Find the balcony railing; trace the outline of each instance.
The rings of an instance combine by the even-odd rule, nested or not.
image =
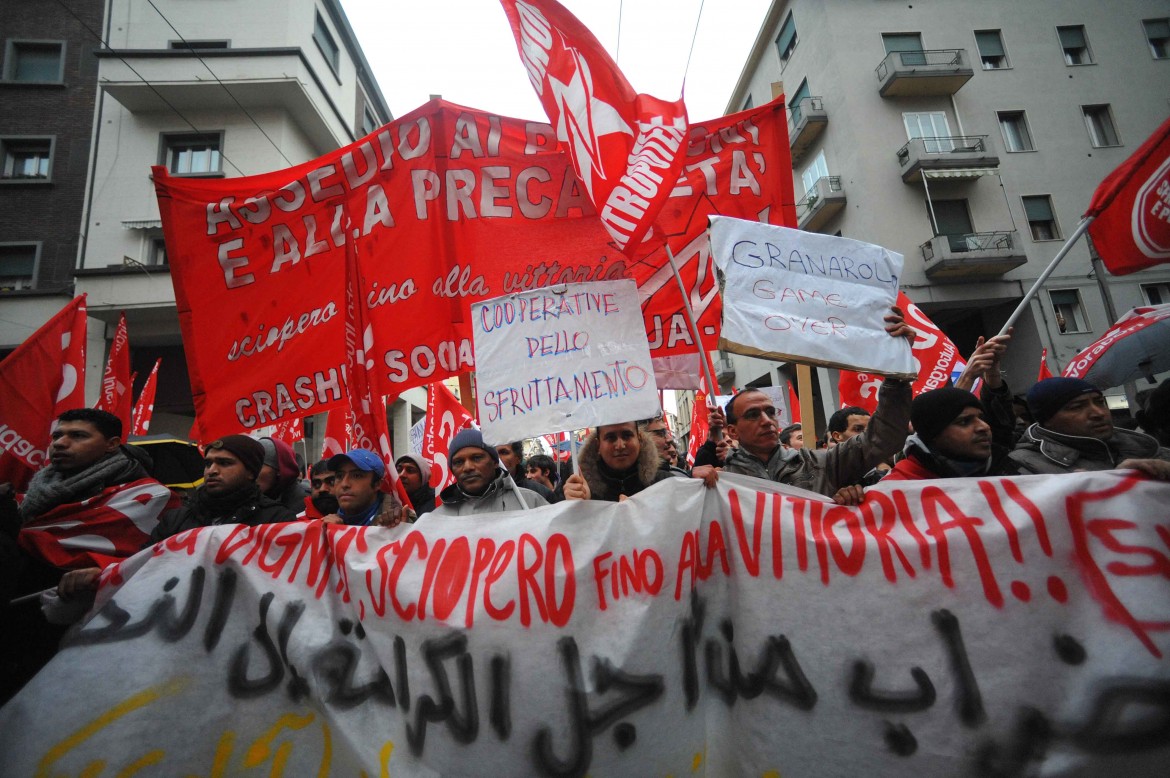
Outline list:
[[[847,202],[845,191],[839,176],[827,176],[817,180],[802,199],[796,203],[799,229],[809,231],[817,231],[844,208]]]
[[[808,96],[790,107],[789,125],[790,147],[793,163],[797,162],[819,136],[828,122],[828,116],[823,106],[823,99],[819,96]]]
[[[882,97],[944,95],[955,94],[973,75],[973,69],[968,65],[965,49],[948,49],[893,52],[889,53],[875,69]]]
[[[999,166],[999,157],[988,148],[985,135],[973,136],[954,136],[913,138],[896,152],[904,182],[920,181],[923,170],[971,170],[973,176]],[[963,177],[960,173],[952,177]]]
[[[997,278],[1009,271],[1026,263],[1027,258],[1019,243],[1018,233],[1012,231],[987,232],[939,235],[921,245],[926,275],[933,280],[976,280]]]

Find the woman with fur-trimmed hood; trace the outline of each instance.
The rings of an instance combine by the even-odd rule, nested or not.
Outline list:
[[[648,434],[631,421],[619,424],[603,425],[588,436],[578,456],[580,473],[572,475],[564,484],[565,499],[587,499],[611,501],[620,501],[639,492],[651,484],[671,477],[671,473],[660,468],[660,457],[656,446]]]

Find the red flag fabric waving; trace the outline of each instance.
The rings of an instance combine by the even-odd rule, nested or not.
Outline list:
[[[325,428],[325,435],[322,448],[321,459],[326,460],[335,455],[345,453],[349,448],[349,442],[352,437],[352,426],[349,419],[349,410],[341,408],[337,408],[328,412]]]
[[[475,424],[475,418],[460,402],[458,398],[441,381],[428,384],[427,412],[423,435],[422,456],[432,462],[430,484],[437,492],[454,482],[454,477],[450,470],[447,455],[450,442],[459,431]]]
[[[911,350],[918,376],[913,385],[913,396],[946,386],[954,373],[962,370],[966,365],[956,345],[903,292],[899,291],[896,305],[903,311],[905,322],[915,330],[915,339]],[[841,407],[854,406],[865,408],[871,413],[876,409],[878,389],[884,379],[881,375],[840,371],[838,389]]]
[[[153,170],[200,430],[206,440],[344,406],[344,244],[354,231],[365,288],[361,292],[366,317],[376,333],[372,368],[390,395],[474,368],[469,306],[477,300],[566,282],[632,278],[639,284],[646,330],[653,357],[696,352],[683,312],[682,297],[661,246],[646,244],[637,260],[616,252],[549,124],[501,117],[435,100],[352,144],[294,168],[250,177],[215,179],[171,177],[162,165]],[[769,104],[690,127],[687,164],[658,219],[675,257],[706,348],[717,348],[720,311],[718,288],[706,235],[707,217],[713,213],[788,225],[796,224],[783,98]],[[350,234],[342,229],[342,208],[355,216]]]
[[[134,407],[133,416],[133,423],[130,431],[130,435],[147,435],[152,416],[156,394],[157,376],[161,361],[160,357],[155,363],[146,381]]]
[[[1170,117],[1126,161],[1109,175],[1097,188],[1085,216],[1095,218],[1088,230],[1094,246],[1108,270],[1115,275],[1129,274],[1170,261]]]
[[[372,358],[374,343],[374,332],[365,315],[366,307],[361,292],[365,287],[357,257],[357,249],[352,239],[343,239],[346,251],[346,307],[345,332],[347,383],[354,446],[370,450],[379,455],[385,465],[385,476],[382,483],[382,491],[396,492],[404,505],[410,505],[409,499],[398,477],[391,446],[386,415],[386,405]],[[342,229],[348,232],[352,221],[342,211]]]
[[[633,256],[677,182],[686,151],[687,115],[683,101],[668,102],[636,92],[592,33],[555,0],[501,0],[510,21],[522,63],[552,125],[573,162],[573,168],[597,210],[602,224],[620,251]]]
[[[706,441],[710,430],[708,416],[710,412],[707,406],[707,395],[701,391],[695,393],[686,459],[688,466],[693,466],[699,449]]]
[[[105,371],[103,375],[100,394],[95,408],[109,412],[116,416],[122,421],[124,430],[130,430],[132,402],[131,393],[130,357],[125,314],[122,312],[112,341]]]
[[[789,410],[792,423],[801,423],[801,410],[798,397],[791,382],[788,382],[788,389]]]
[[[1042,349],[1042,354],[1037,382],[1053,377],[1053,375],[1050,370],[1047,361],[1047,349],[1046,347]]]
[[[276,424],[271,437],[291,445],[304,439],[304,432],[303,419],[300,417],[295,417],[290,419],[282,420]]]
[[[54,418],[67,410],[87,407],[85,393],[86,371],[86,353],[88,322],[86,303],[83,296],[79,312],[73,316],[71,328],[61,336],[61,349],[64,356],[64,362],[62,366],[62,382],[57,394],[55,407],[53,412]]]
[[[58,401],[74,397],[77,384],[84,384],[84,366],[79,370],[75,362],[77,342],[85,340],[86,298],[82,295],[75,298],[31,335],[0,363],[0,483],[11,483],[17,491],[23,491],[34,472],[44,464],[53,422],[62,408]]]

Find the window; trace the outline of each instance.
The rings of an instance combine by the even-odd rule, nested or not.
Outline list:
[[[1143,25],[1152,56],[1156,59],[1170,59],[1170,18],[1143,20]]]
[[[336,75],[340,71],[340,51],[322,16],[318,12],[315,17],[315,26],[312,38]]]
[[[921,33],[882,33],[883,45],[887,54],[898,53],[898,57],[895,58],[895,66],[923,66],[927,64],[921,40]]]
[[[1024,111],[997,112],[1006,151],[1013,152],[1033,151],[1034,147]]]
[[[39,249],[39,244],[34,243],[18,244],[0,244],[0,291],[9,291],[33,288]]]
[[[5,56],[4,79],[8,81],[58,83],[63,82],[64,43],[44,41],[9,41]]]
[[[951,139],[948,120],[943,112],[926,112],[922,113],[903,113],[908,140],[923,139],[924,149],[927,153],[941,153],[954,151],[954,143]]]
[[[802,172],[802,179],[806,194],[812,192],[815,188],[816,182],[821,178],[830,176],[829,175],[823,149],[808,167]]]
[[[792,123],[794,127],[803,119],[801,102],[812,95],[806,78],[804,79],[789,101],[789,110]]]
[[[798,38],[792,14],[790,11],[776,40],[776,44],[779,54],[782,67],[787,64],[797,44]]]
[[[742,110],[746,110],[751,109],[754,105],[753,97],[749,94],[746,99],[741,109]]]
[[[1092,145],[1097,148],[1116,146],[1120,145],[1109,104],[1102,105],[1091,105],[1081,106]]]
[[[363,114],[361,132],[364,135],[369,135],[378,129],[380,125],[374,113],[366,106],[363,110]]]
[[[217,175],[221,173],[221,159],[222,133],[186,133],[162,135],[163,152],[160,164],[164,164],[173,175]]]
[[[1157,305],[1170,304],[1170,283],[1153,283],[1149,284],[1141,284],[1141,290],[1149,305]]]
[[[50,179],[53,142],[52,138],[0,138],[0,181],[9,182],[46,182]]]
[[[1060,234],[1049,195],[1022,196],[1025,214],[1030,227],[1033,240],[1039,241],[1060,239]]]
[[[153,237],[149,239],[147,258],[147,265],[152,266],[168,265],[165,241],[163,237]]]
[[[1057,30],[1066,65],[1072,66],[1093,64],[1092,54],[1088,46],[1085,30],[1083,25],[1057,27]]]
[[[1079,289],[1065,289],[1063,290],[1050,290],[1049,294],[1057,325],[1061,333],[1078,333],[1090,331],[1089,323],[1080,298]]]
[[[1000,30],[982,30],[975,32],[976,43],[980,54],[983,69],[987,70],[1008,68],[1009,64],[1005,51]]]
[[[176,41],[172,40],[169,43],[169,49],[182,50],[226,49],[230,47],[229,41],[225,40],[180,40]]]

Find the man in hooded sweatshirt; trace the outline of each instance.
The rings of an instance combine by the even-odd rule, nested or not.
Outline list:
[[[948,387],[922,393],[912,401],[911,416],[914,432],[906,441],[903,457],[882,481],[969,477],[1003,474],[1003,466],[1011,450],[994,444],[992,428],[986,419],[985,409],[979,398],[965,390]]]
[[[433,517],[473,515],[495,512],[528,509],[549,504],[542,496],[531,490],[516,486],[514,480],[501,466],[497,449],[486,445],[479,429],[468,428],[461,431],[452,439],[448,451],[450,467],[456,481],[439,494],[442,504],[426,516]]]
[[[293,448],[283,441],[268,437],[263,437],[258,440],[264,451],[264,459],[256,481],[264,495],[298,513],[304,511],[306,492],[300,482],[301,471]]]
[[[396,458],[395,465],[399,478],[417,516],[421,516],[434,510],[436,506],[436,491],[429,483],[432,470],[432,464],[420,455],[413,453],[408,453]]]

